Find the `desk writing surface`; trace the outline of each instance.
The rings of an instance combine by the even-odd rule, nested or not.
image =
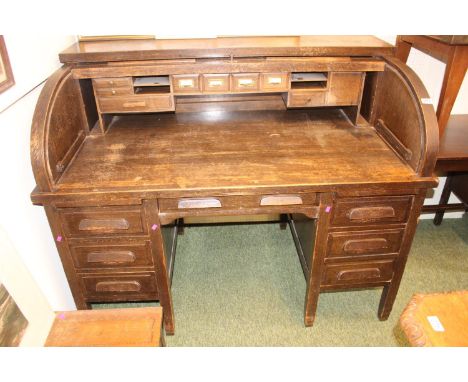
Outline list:
[[[322,110],[209,112],[149,115],[128,115],[114,121],[106,135],[92,135],[87,138],[78,154],[63,175],[58,186],[58,190],[71,190],[84,189],[103,190],[124,187],[143,187],[158,190],[189,190],[247,188],[274,186],[306,186],[357,183],[403,182],[416,179],[413,170],[401,161],[376,133],[372,126],[354,127],[339,109],[323,109]]]

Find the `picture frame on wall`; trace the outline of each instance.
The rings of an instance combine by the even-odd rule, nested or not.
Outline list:
[[[2,93],[14,85],[15,83],[7,51],[3,35],[0,35],[0,93]]]

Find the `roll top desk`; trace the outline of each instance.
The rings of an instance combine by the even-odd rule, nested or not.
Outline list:
[[[31,144],[32,165],[37,185],[32,194],[32,202],[44,206],[63,266],[78,309],[88,309],[93,302],[158,300],[163,308],[167,334],[175,332],[171,287],[178,231],[184,218],[274,214],[287,218],[307,285],[304,313],[305,326],[312,326],[320,291],[384,287],[377,317],[387,320],[396,296],[427,189],[438,183],[432,174],[438,146],[438,132],[435,114],[423,85],[411,69],[393,57],[393,47],[373,37],[290,37],[232,37],[209,39],[78,42],[59,55],[63,66],[49,78],[38,101],[32,125]]]

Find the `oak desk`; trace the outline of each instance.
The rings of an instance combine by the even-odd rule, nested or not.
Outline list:
[[[384,287],[378,315],[383,321],[390,315],[405,265],[426,191],[437,183],[432,175],[438,143],[437,123],[433,107],[424,101],[429,96],[418,78],[407,66],[393,57],[393,46],[372,37],[289,36],[170,40],[91,42],[75,44],[59,56],[64,66],[49,79],[39,99],[32,127],[31,156],[37,186],[32,195],[33,202],[44,206],[77,308],[88,309],[91,302],[159,300],[164,310],[165,331],[174,333],[174,315],[170,288],[178,233],[184,218],[276,214],[288,219],[307,285],[304,320],[307,327],[313,324],[320,291],[370,287]]]

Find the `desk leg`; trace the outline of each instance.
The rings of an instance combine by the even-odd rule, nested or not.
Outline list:
[[[146,218],[147,230],[150,233],[152,252],[156,270],[157,284],[161,306],[163,307],[163,313],[165,329],[168,335],[173,335],[175,330],[173,307],[170,287],[170,283],[164,251],[164,243],[161,230],[161,226],[158,213],[159,210],[157,200],[145,200],[143,204]]]
[[[394,272],[391,282],[384,287],[379,306],[378,317],[381,321],[387,320],[391,312],[399,287],[413,239],[416,231],[418,221],[425,197],[425,190],[422,190],[419,195],[416,195],[410,212],[409,213],[409,218],[402,243],[400,252],[397,258],[395,259]]]
[[[321,283],[322,271],[326,250],[328,231],[330,221],[331,209],[333,205],[333,198],[332,194],[321,194],[320,201],[319,213],[317,221],[315,244],[313,249],[311,265],[307,281],[307,288],[305,300],[304,317],[305,326],[312,326],[315,318]],[[309,234],[313,235],[314,231]]]

